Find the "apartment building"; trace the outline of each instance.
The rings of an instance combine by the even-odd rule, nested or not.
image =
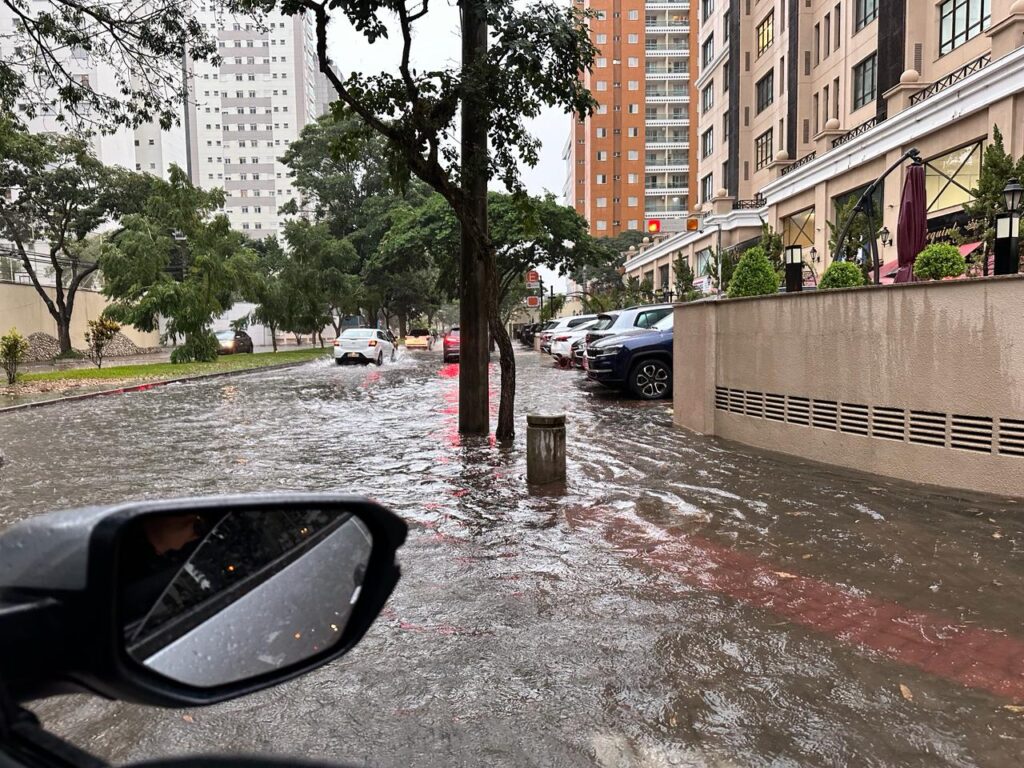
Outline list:
[[[967,224],[962,209],[980,173],[983,149],[998,125],[1008,152],[1024,155],[1024,0],[942,0],[926,3],[904,0],[701,0],[699,36],[702,67],[695,81],[698,92],[712,87],[719,99],[700,115],[697,202],[701,213],[699,229],[655,242],[627,260],[627,272],[644,280],[682,252],[699,273],[717,247],[741,249],[758,237],[763,222],[782,234],[784,245],[801,247],[812,280],[830,264],[829,234],[843,208],[911,148],[918,149],[925,166],[930,238],[940,241]],[[884,228],[895,233],[904,173],[897,168],[878,189],[874,202]],[[895,242],[881,243],[882,263],[896,260]]]
[[[592,234],[600,236],[646,228],[647,222],[658,220],[668,230],[674,220],[679,226],[689,210],[692,187],[690,171],[694,117],[690,73],[691,3],[687,0],[584,0],[583,6],[596,14],[590,21],[591,37],[599,52],[594,69],[581,75],[599,104],[593,116],[575,122],[563,155],[567,168],[565,200],[589,221]]]
[[[221,63],[191,62],[189,110],[191,169],[193,182],[205,188],[220,187],[227,193],[225,209],[233,227],[256,239],[279,233],[285,218],[279,211],[281,205],[296,196],[286,167],[278,160],[287,147],[324,107],[325,89],[319,82],[313,22],[310,17],[270,14],[260,26],[245,18],[236,18],[201,0],[196,9],[197,18],[218,41]]]

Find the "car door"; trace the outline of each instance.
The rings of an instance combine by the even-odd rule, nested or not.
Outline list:
[[[642,311],[638,313],[634,321],[634,326],[640,328],[650,328],[656,323],[667,315],[672,311],[672,307],[661,307],[659,308]]]
[[[394,346],[390,339],[390,334],[383,331],[377,331],[379,342],[383,347],[385,352],[385,358],[390,358],[390,357],[394,350]]]

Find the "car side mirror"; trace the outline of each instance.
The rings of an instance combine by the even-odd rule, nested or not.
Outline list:
[[[341,656],[358,642],[380,612],[400,576],[395,557],[408,528],[396,515],[366,500],[338,495],[289,494],[223,497],[140,503],[39,516],[12,527],[0,537],[0,674],[22,700],[71,685],[121,699],[168,706],[206,704],[239,696],[287,680]]]

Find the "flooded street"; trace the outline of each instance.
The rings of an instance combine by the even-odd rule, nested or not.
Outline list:
[[[408,354],[383,368],[337,368],[328,359],[293,368],[0,415],[0,526],[53,509],[137,498],[274,490],[338,490],[372,496],[405,517],[412,529],[400,556],[404,575],[386,610],[358,647],[341,661],[274,689],[201,711],[156,710],[79,696],[47,701],[36,709],[54,730],[113,762],[192,752],[272,752],[378,766],[1020,766],[1024,748],[1024,536],[1024,503],[923,488],[805,463],[699,437],[672,427],[668,403],[644,404],[592,388],[578,373],[553,369],[549,359],[526,351],[519,356],[519,435],[512,450],[457,436],[458,365],[443,365],[437,353]],[[565,494],[531,495],[525,485],[525,413],[536,409],[568,412],[569,484]]]

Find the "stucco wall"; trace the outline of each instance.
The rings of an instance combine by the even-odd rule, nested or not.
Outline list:
[[[37,332],[42,332],[57,337],[56,326],[45,305],[33,287],[29,285],[0,283],[0,335],[14,327],[24,336]],[[85,347],[84,334],[89,320],[97,319],[109,302],[100,294],[92,291],[79,290],[76,294],[71,330],[72,346],[81,349]],[[122,331],[131,341],[140,347],[150,347],[159,346],[160,342],[158,333],[142,333],[127,325]],[[53,290],[49,289],[50,297],[54,295]]]
[[[676,424],[759,447],[909,480],[1024,497],[1024,276],[879,287],[683,305],[676,309],[674,412]]]

